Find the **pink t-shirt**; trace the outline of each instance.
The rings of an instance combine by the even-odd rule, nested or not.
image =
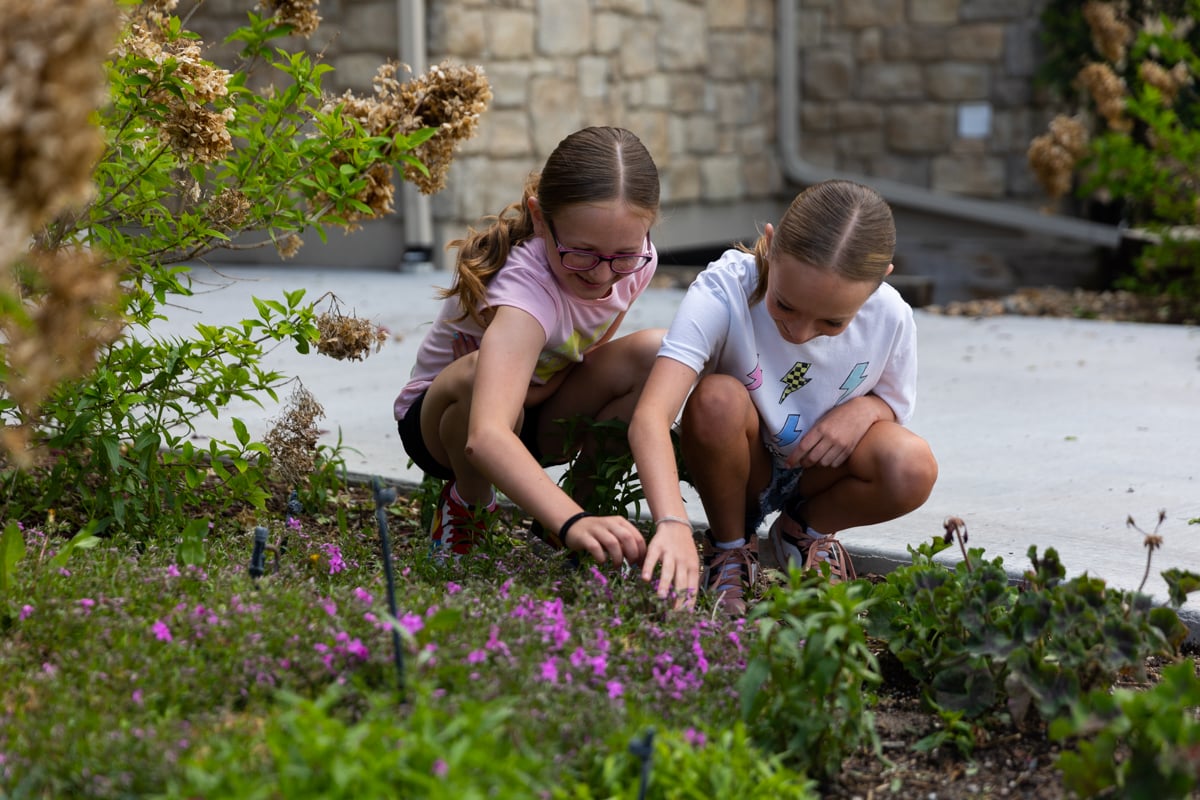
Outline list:
[[[617,319],[649,285],[657,266],[657,252],[645,268],[618,281],[607,296],[596,300],[579,299],[563,289],[554,276],[547,261],[544,239],[536,237],[513,248],[504,266],[492,279],[487,288],[487,306],[511,306],[525,311],[538,320],[547,336],[532,377],[532,383],[539,385],[570,364],[581,362],[586,349],[602,338]],[[443,303],[431,328],[421,343],[409,381],[394,402],[394,416],[399,421],[442,370],[453,361],[453,337],[455,333],[482,339],[483,329],[469,317],[452,322],[462,311],[457,297],[449,297]]]

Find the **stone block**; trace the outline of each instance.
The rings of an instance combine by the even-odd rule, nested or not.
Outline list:
[[[884,119],[884,110],[879,104],[847,100],[835,103],[832,116],[836,127],[844,129],[871,128],[882,127]]]
[[[799,10],[796,23],[797,31],[796,37],[798,46],[802,48],[818,47],[824,44],[825,31],[827,26],[828,11],[805,7]]]
[[[592,42],[591,12],[588,0],[538,0],[536,12],[536,44],[539,53],[552,56],[574,56],[587,52]]]
[[[578,64],[578,78],[580,94],[585,98],[592,99],[605,97],[608,93],[609,59],[595,56],[586,56],[579,59]]]
[[[870,28],[860,32],[856,39],[854,52],[858,62],[877,62],[883,58],[883,30],[879,28]]]
[[[834,6],[837,24],[853,29],[872,27],[893,27],[901,25],[905,18],[905,0],[844,0]]]
[[[886,150],[884,134],[881,129],[862,129],[850,131],[841,131],[837,133],[837,152],[840,157],[862,159],[883,154]]]
[[[535,55],[534,36],[535,19],[532,12],[521,10],[493,10],[488,17],[489,54],[494,58],[508,60],[530,59]]]
[[[866,65],[861,69],[856,92],[851,95],[860,99],[893,101],[922,99],[925,94],[924,76],[920,67],[914,63],[891,62]]]
[[[708,35],[709,46],[705,66],[709,78],[713,80],[734,80],[742,76],[745,56],[742,35],[730,32],[715,32]]]
[[[487,65],[486,72],[493,94],[492,108],[528,108],[530,83],[533,73],[529,64],[524,62],[503,62]]]
[[[910,23],[925,25],[954,25],[959,19],[960,0],[910,0],[908,19]]]
[[[371,3],[353,3],[346,5],[336,24],[340,46],[346,51],[361,51],[365,50],[396,54],[398,46],[398,26],[396,14],[396,4],[387,2],[375,2]]]
[[[801,128],[807,132],[828,132],[840,129],[836,117],[836,101],[829,100],[825,101],[807,101],[801,102]]]
[[[1004,65],[1006,76],[1031,78],[1037,70],[1040,32],[1040,25],[1036,19],[1017,21],[1009,25],[1006,32],[1006,39]]]
[[[757,151],[749,152],[743,159],[743,199],[778,197],[783,190],[784,180],[778,157],[773,148],[768,147]]]
[[[802,67],[802,83],[805,98],[834,100],[851,96],[853,91],[856,67],[853,55],[848,51],[828,49],[804,52]]]
[[[625,31],[628,27],[632,27],[632,23],[627,16],[609,12],[597,12],[593,18],[593,51],[598,54],[611,54],[619,51],[625,36]]]
[[[931,160],[926,157],[908,155],[900,156],[891,155],[886,153],[868,160],[867,175],[919,187],[926,187],[930,185]]]
[[[1014,20],[1026,18],[1030,15],[1033,9],[1033,0],[961,0],[959,19],[963,21],[990,20]]]
[[[979,100],[988,99],[992,66],[985,64],[954,62],[947,62],[928,66],[925,73],[927,94],[930,99],[955,101],[964,100]]]
[[[620,50],[619,63],[622,77],[627,78],[641,77],[654,73],[658,67],[656,52],[656,31],[650,25],[637,25],[627,29]]]
[[[731,29],[740,30],[746,27],[748,16],[748,0],[705,0],[705,9],[709,26],[714,29]]]
[[[741,199],[744,195],[743,179],[741,169],[741,159],[734,155],[719,155],[701,159],[700,165],[702,196],[705,201],[716,202]]]
[[[1000,61],[1004,55],[1006,42],[1007,26],[1001,23],[984,22],[955,26],[946,31],[947,45],[947,55],[953,59],[963,61]]]
[[[774,80],[777,74],[776,43],[776,37],[773,32],[755,33],[751,32],[744,35],[742,42],[743,61],[742,76],[746,78],[767,79]]]
[[[682,128],[684,152],[696,155],[706,155],[715,154],[719,148],[719,139],[716,121],[709,115],[701,114],[693,114],[683,118],[673,118],[679,120]]]
[[[673,71],[705,68],[710,57],[707,46],[707,28],[704,8],[681,0],[661,0],[660,7],[661,23],[658,30],[657,43],[658,67],[664,70]]]
[[[429,51],[440,56],[455,56],[463,58],[477,59],[485,50],[487,43],[487,29],[484,11],[478,10],[469,10],[455,4],[437,3],[432,6],[429,23],[431,32],[429,47]]]
[[[951,104],[920,103],[891,106],[887,112],[886,128],[888,145],[891,151],[904,154],[925,154],[929,155],[945,152],[955,139],[955,107]]]
[[[539,76],[532,79],[530,96],[531,108],[536,110],[533,121],[532,130],[535,152],[543,158],[550,153],[562,138],[583,125],[577,80],[553,76]]]
[[[671,203],[692,202],[700,200],[702,195],[701,177],[699,163],[695,158],[674,158],[669,166],[659,172],[662,181],[660,201],[664,204]]]
[[[932,186],[933,190],[986,198],[996,198],[1004,196],[1007,184],[1007,172],[1003,159],[995,157],[983,157],[956,155],[934,157],[932,165]]]
[[[637,135],[657,163],[662,159],[666,159],[670,151],[669,116],[666,112],[647,109],[629,112],[625,117],[625,126]]]
[[[676,114],[689,114],[712,109],[708,93],[709,83],[705,76],[694,73],[683,73],[668,76],[670,97],[669,101],[670,107]]]
[[[883,54],[885,58],[898,61],[926,62],[943,60],[946,56],[947,48],[946,29],[928,26],[909,26],[902,28],[885,31],[883,35]]]
[[[532,139],[530,133],[530,115],[522,110],[492,110],[485,115],[485,122],[490,134],[488,146],[488,154],[495,157],[532,157]]]

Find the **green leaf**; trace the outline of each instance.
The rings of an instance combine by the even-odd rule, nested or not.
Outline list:
[[[0,597],[6,597],[11,594],[16,566],[26,553],[23,533],[15,521],[10,521],[5,527],[3,533],[0,533]]]
[[[57,569],[63,567],[72,553],[76,550],[92,549],[101,543],[101,539],[93,533],[96,527],[96,522],[91,522],[81,530],[49,561],[51,567]]]

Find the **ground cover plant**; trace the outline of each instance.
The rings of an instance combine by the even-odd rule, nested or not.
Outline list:
[[[322,505],[256,517],[264,546],[256,558],[255,529],[227,517],[136,550],[94,537],[75,541],[59,522],[7,527],[3,540],[3,594],[0,598],[0,781],[5,796],[324,797],[734,797],[765,787],[779,797],[911,796],[932,790],[939,796],[1142,796],[1140,786],[1157,785],[1156,797],[1186,797],[1198,786],[1194,754],[1200,726],[1193,712],[1200,689],[1193,662],[1176,654],[1169,609],[1155,613],[1166,624],[1104,633],[1139,610],[1124,605],[1133,595],[1063,582],[1052,619],[1071,620],[1070,639],[1032,635],[1046,667],[1057,667],[1086,639],[1112,682],[1065,693],[1057,716],[1033,702],[1022,720],[1009,710],[1028,688],[1006,679],[983,695],[991,701],[963,707],[960,678],[943,681],[968,651],[988,655],[974,675],[1026,661],[998,648],[992,631],[1012,630],[986,621],[972,638],[947,620],[987,591],[1017,605],[1046,597],[1047,587],[975,586],[967,570],[917,557],[909,570],[830,588],[821,576],[771,574],[747,620],[727,620],[703,600],[695,613],[671,612],[636,575],[574,562],[528,533],[528,521],[502,510],[483,549],[460,560],[431,558],[421,512],[437,487],[405,494],[382,505],[396,582],[396,615],[389,614],[375,498],[365,486],[332,491]],[[1101,645],[1132,644],[1118,669]],[[938,597],[938,608],[915,608],[921,592]],[[392,648],[392,632],[400,634],[401,671]],[[915,631],[917,619],[946,629]],[[1181,572],[1181,592],[1197,579]]]

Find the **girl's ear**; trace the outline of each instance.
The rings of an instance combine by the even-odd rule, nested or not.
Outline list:
[[[886,277],[892,273],[894,269],[894,264],[889,264],[886,271],[885,272],[884,277]]]
[[[544,215],[540,207],[538,200],[535,196],[531,196],[526,200],[526,204],[532,219],[535,233],[539,235],[543,234],[544,222]]]

